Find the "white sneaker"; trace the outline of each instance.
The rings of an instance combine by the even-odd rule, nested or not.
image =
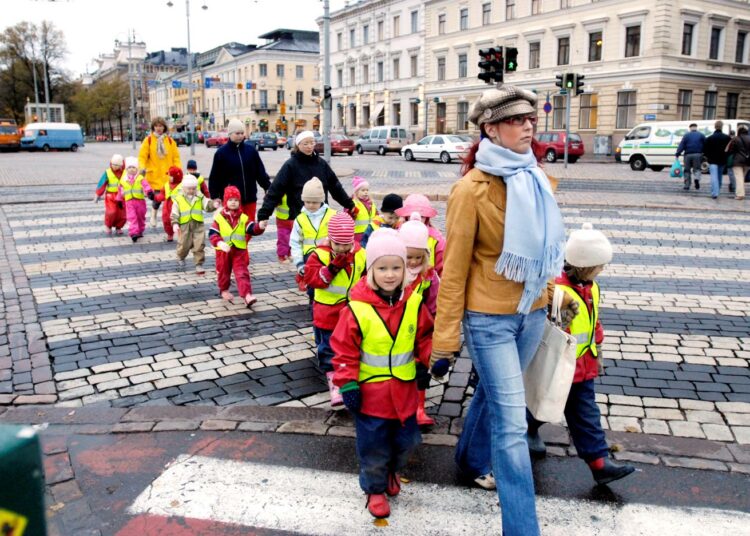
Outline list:
[[[486,490],[494,490],[497,488],[496,481],[492,472],[488,474],[480,476],[473,480],[478,486]]]

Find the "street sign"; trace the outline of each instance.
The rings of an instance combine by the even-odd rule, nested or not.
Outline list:
[[[183,88],[182,87],[182,82],[177,80],[173,80],[171,86],[172,84],[172,88],[177,89]]]
[[[552,110],[552,106],[550,102],[545,102],[544,106],[543,107],[543,111],[547,114],[549,114]]]
[[[657,118],[656,114],[644,114],[644,120],[647,121],[655,121]]]
[[[560,95],[567,95],[567,93],[568,93],[566,89],[561,89],[559,92]]]
[[[207,89],[212,88],[212,84],[213,82],[212,78],[208,77],[207,76],[204,80],[204,87]]]

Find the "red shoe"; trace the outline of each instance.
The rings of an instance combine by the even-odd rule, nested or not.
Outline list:
[[[423,426],[431,426],[435,424],[435,421],[426,413],[425,409],[425,405],[426,391],[418,390],[418,406],[416,416],[418,425]]]
[[[386,491],[387,495],[392,497],[398,495],[401,490],[401,483],[399,475],[396,473],[390,473],[388,476],[387,486]]]
[[[386,494],[367,494],[367,507],[369,512],[376,518],[387,518],[390,514],[390,508]]]

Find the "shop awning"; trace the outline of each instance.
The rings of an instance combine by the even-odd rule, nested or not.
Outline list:
[[[383,111],[384,107],[384,103],[380,102],[382,103],[377,103],[373,111],[370,116],[369,120],[370,124],[375,124],[377,123],[377,119],[379,116]]]

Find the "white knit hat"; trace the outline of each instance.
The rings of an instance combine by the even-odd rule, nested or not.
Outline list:
[[[581,229],[572,232],[566,244],[565,256],[566,262],[572,266],[582,268],[606,265],[612,260],[613,254],[613,249],[611,244],[605,235],[600,231],[593,229],[592,223],[584,223]]]
[[[198,186],[198,181],[196,177],[194,175],[190,174],[186,174],[183,179],[181,183],[183,188],[194,188]]]
[[[118,154],[113,154],[112,158],[111,156],[110,164],[115,165],[122,166],[124,161],[124,159],[122,155]]]
[[[125,160],[125,168],[132,167],[138,168],[138,159],[135,157],[127,157]]]
[[[311,130],[306,130],[301,132],[295,137],[295,145],[299,145],[303,140],[310,138],[314,139],[314,134]]]
[[[237,132],[245,133],[245,127],[243,123],[238,119],[234,118],[229,121],[227,128],[227,133],[229,134]]]

